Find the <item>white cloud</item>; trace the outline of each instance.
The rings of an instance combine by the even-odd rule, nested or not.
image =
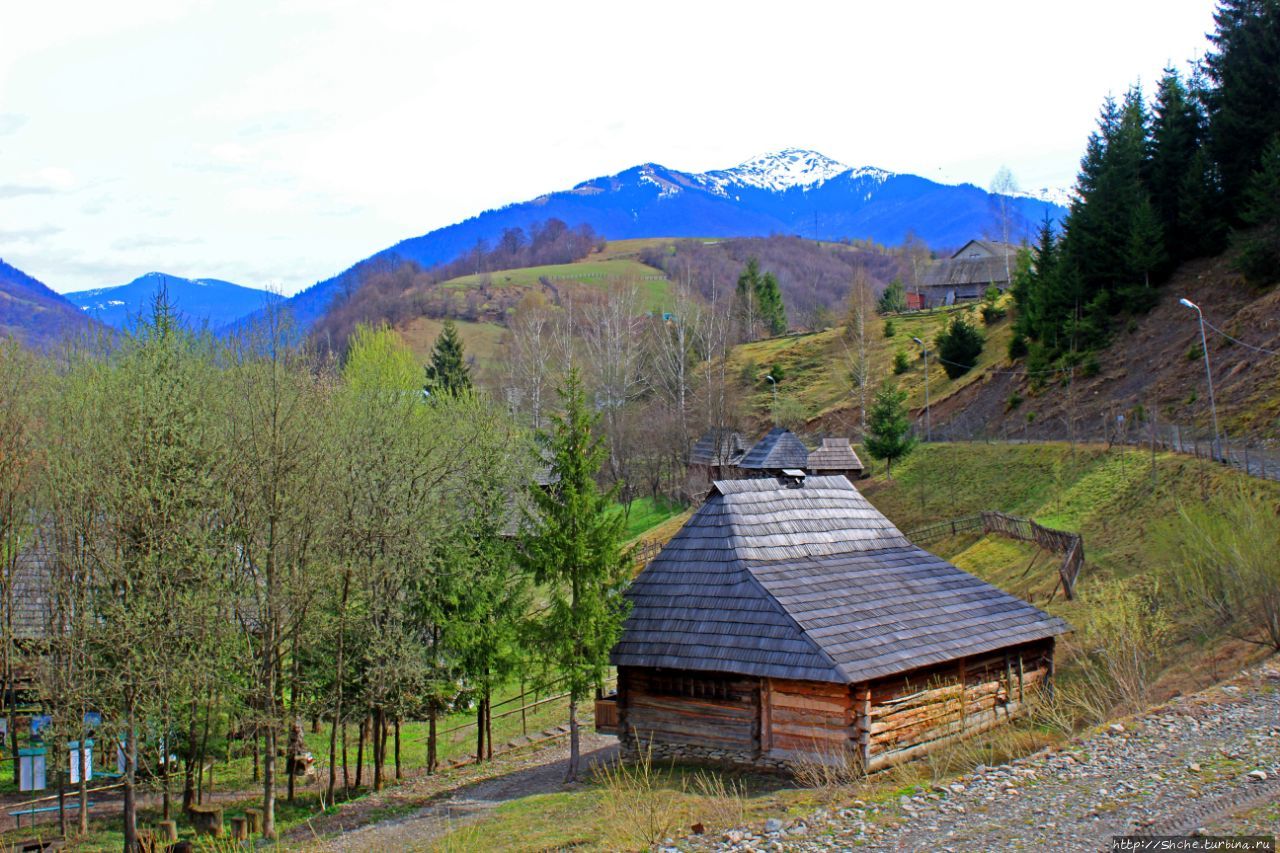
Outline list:
[[[810,146],[838,160],[985,186],[1002,163],[1027,187],[1070,185],[1103,96],[1202,51],[1213,8],[1211,0],[1031,4],[1012,0],[964,5],[934,0],[913,4],[823,3],[786,6],[756,2],[605,4],[577,0],[555,4],[376,2],[361,0],[127,0],[106,5],[85,1],[73,4],[20,4],[7,12],[0,54],[0,134],[9,126],[0,163],[0,211],[21,204],[24,217],[62,227],[26,256],[36,274],[61,291],[120,283],[111,271],[155,269],[260,284],[273,280],[290,293],[396,241],[501,205],[650,160],[690,171],[729,167],[760,152],[792,145]],[[198,259],[182,241],[195,238],[219,250]],[[101,275],[85,264],[56,263],[67,256],[100,260]],[[157,243],[125,249],[141,233]]]

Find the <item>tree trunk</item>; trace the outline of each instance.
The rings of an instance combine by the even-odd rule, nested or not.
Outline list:
[[[579,729],[577,714],[577,697],[571,693],[569,707],[570,742],[570,755],[565,779],[565,783],[573,783],[577,781],[578,776],[580,752]]]
[[[67,818],[65,804],[65,780],[63,771],[58,771],[58,790],[57,794],[58,808],[59,829],[61,837],[64,841],[68,838],[68,831]]]
[[[184,780],[182,810],[188,813],[195,800],[195,782],[198,704],[193,700],[190,710],[190,723],[188,731],[187,748],[185,752],[186,765]],[[253,780],[257,782],[258,774],[257,753],[255,741],[253,772]]]
[[[364,748],[368,719],[366,717],[361,719],[359,726],[358,741],[356,759],[355,786],[358,790],[362,784],[364,760]]]
[[[137,755],[136,730],[133,703],[130,699],[126,717],[127,727],[126,740],[123,806],[124,840],[124,853],[136,853],[139,849],[137,828],[136,777]]]
[[[82,739],[82,747],[79,755],[80,769],[78,789],[79,812],[78,821],[78,834],[82,836],[88,832],[88,788],[87,784],[88,766],[88,757]]]
[[[486,754],[488,759],[492,760],[493,756],[492,710],[492,698],[490,685],[486,681],[485,692],[485,717],[486,739]]]
[[[437,704],[433,701],[429,705],[428,716],[427,771],[430,775],[436,772],[437,766]]]
[[[395,777],[398,782],[402,779],[401,754],[401,727],[398,715],[394,721],[394,747]]]
[[[275,822],[274,817],[275,795],[274,790],[277,746],[276,741],[275,720],[270,720],[267,725],[264,733],[263,766],[263,823],[262,834],[264,838],[275,839]]]
[[[345,723],[343,723],[345,628],[345,615],[350,579],[349,572],[344,574],[340,605],[340,613],[335,671],[335,681],[337,692],[333,722],[330,735],[328,800],[332,802],[335,794],[336,780],[336,735],[339,724],[343,726],[343,770],[344,790],[347,786],[345,735]]]
[[[375,762],[374,773],[374,791],[382,790],[384,779],[384,773],[386,742],[386,720],[385,709],[381,706],[375,711],[373,735],[374,739],[374,758]]]
[[[475,759],[478,764],[484,760],[485,750],[485,700],[482,695],[477,704],[476,729],[477,730]]]

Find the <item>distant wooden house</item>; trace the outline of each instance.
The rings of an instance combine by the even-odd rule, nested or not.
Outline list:
[[[1014,267],[1018,246],[997,241],[971,240],[951,257],[936,261],[925,270],[919,288],[919,307],[931,308],[981,299],[989,287],[994,286],[1002,292],[1010,286],[1010,275]]]
[[[737,475],[736,467],[745,453],[745,445],[739,432],[725,428],[713,428],[704,434],[695,444],[690,452],[687,467],[687,489],[690,496],[701,497],[715,480],[733,478]]]
[[[862,477],[865,469],[853,448],[848,438],[838,437],[836,438],[824,438],[820,446],[809,453],[806,469],[807,474],[817,476],[844,476],[852,482]]]
[[[1020,713],[1033,693],[1052,678],[1055,637],[1068,630],[1065,623],[914,546],[843,477],[809,477],[798,483],[753,479],[716,482],[708,500],[636,579],[627,593],[632,608],[611,658],[618,671],[617,696],[601,702],[598,720],[612,720],[626,755],[651,748],[655,756],[778,769],[803,756],[874,770],[927,752],[953,739],[982,732]]]
[[[802,472],[807,468],[809,452],[806,446],[791,432],[785,428],[774,427],[742,457],[737,466],[742,476],[754,478],[763,477],[776,478],[788,471]]]

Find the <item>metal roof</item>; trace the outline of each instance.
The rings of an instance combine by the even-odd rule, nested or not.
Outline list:
[[[809,477],[801,486],[764,479],[717,482],[705,504],[636,579],[626,595],[633,606],[610,660],[616,665],[740,673],[748,675],[844,683],[869,680],[1059,634],[1069,630],[1066,623],[914,546],[843,477]]]

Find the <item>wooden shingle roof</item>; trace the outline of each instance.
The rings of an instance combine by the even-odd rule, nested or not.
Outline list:
[[[710,430],[701,437],[690,452],[689,463],[713,466],[724,466],[736,464],[744,454],[746,448],[739,432],[727,429],[718,428]]]
[[[825,438],[820,447],[809,453],[807,470],[813,473],[829,471],[862,470],[864,467],[854,451],[848,438]]]
[[[775,427],[756,443],[738,463],[738,467],[745,470],[763,470],[806,469],[809,452],[796,436],[785,428]]]
[[[1069,630],[1064,622],[914,546],[843,477],[811,477],[798,487],[767,479],[717,482],[707,502],[636,579],[627,593],[632,609],[610,659],[615,665],[726,672],[758,676],[844,683],[860,682],[1055,635]]]

